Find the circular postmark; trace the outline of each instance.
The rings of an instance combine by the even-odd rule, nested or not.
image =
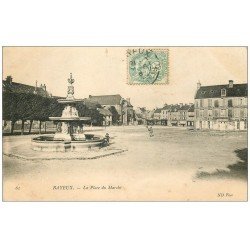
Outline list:
[[[161,50],[154,51],[154,50],[134,50],[128,53],[128,66],[129,80],[129,84],[158,84],[167,83],[168,62],[168,58],[167,51]]]

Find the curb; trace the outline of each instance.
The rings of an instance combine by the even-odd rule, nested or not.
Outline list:
[[[29,160],[33,161],[38,160],[90,160],[102,158],[113,155],[120,154],[129,150],[126,149],[124,150],[120,150],[116,152],[109,153],[107,154],[101,155],[90,157],[77,157],[79,156],[67,158],[57,157],[48,158],[36,157],[28,157],[21,155],[9,153],[3,153],[3,155],[13,158],[15,158],[25,160]]]

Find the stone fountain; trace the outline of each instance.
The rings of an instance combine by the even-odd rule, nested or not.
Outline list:
[[[74,98],[74,85],[73,87],[74,80],[71,72],[68,80],[68,84],[67,97],[64,99],[58,99],[58,102],[65,105],[61,117],[49,117],[50,120],[54,121],[57,125],[57,131],[54,136],[42,136],[36,137],[32,139],[32,146],[33,150],[40,151],[54,151],[58,152],[73,151],[80,151],[92,148],[93,147],[101,147],[107,142],[107,138],[94,135],[95,134],[87,134],[83,133],[83,127],[84,121],[89,121],[92,119],[89,117],[79,117],[78,111],[76,107],[76,102],[84,102],[84,100]]]

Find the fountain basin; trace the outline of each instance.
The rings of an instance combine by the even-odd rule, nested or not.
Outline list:
[[[37,151],[52,152],[60,152],[81,151],[85,151],[95,147],[100,147],[104,144],[105,140],[105,138],[103,137],[92,135],[90,139],[85,138],[77,138],[77,140],[71,139],[73,140],[65,140],[55,139],[54,136],[48,136],[42,135],[32,139],[31,145],[33,150]]]

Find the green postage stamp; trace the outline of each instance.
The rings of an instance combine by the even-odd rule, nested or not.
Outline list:
[[[146,85],[168,84],[169,76],[169,49],[143,49],[127,49],[127,67],[128,73],[127,71],[128,84],[133,85],[135,84]]]

